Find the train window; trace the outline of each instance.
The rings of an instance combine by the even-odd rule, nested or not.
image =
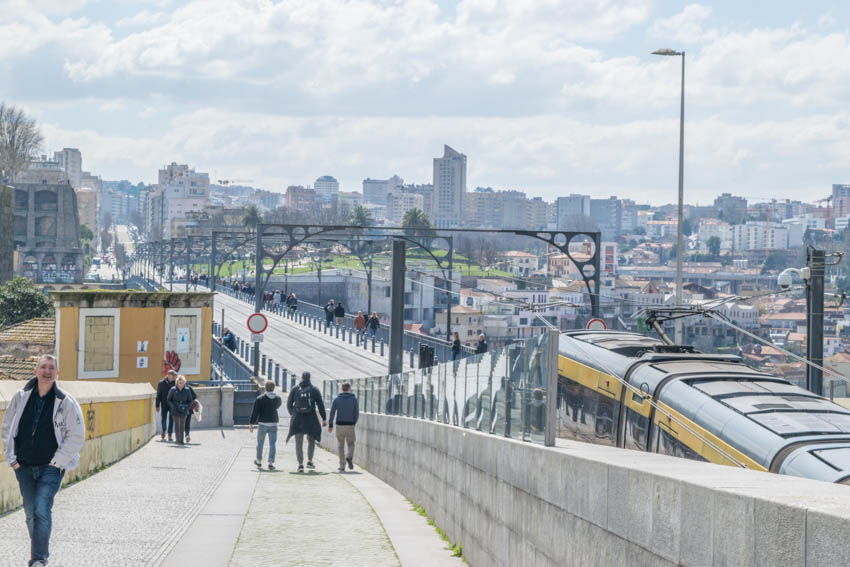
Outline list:
[[[706,460],[694,451],[664,429],[660,429],[658,439],[657,453],[663,454],[705,462]]]
[[[611,397],[562,375],[559,377],[558,394],[558,424],[557,433],[559,437],[593,443],[611,445],[616,445],[617,422],[619,411],[619,402]]]
[[[626,448],[638,450],[646,450],[647,446],[647,438],[649,426],[649,418],[632,408],[626,408],[626,426],[624,445]]]

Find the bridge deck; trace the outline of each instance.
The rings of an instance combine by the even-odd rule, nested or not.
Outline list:
[[[293,443],[285,444],[286,428],[281,427],[278,438],[277,471],[258,471],[253,464],[256,437],[243,428],[192,431],[192,444],[184,448],[157,439],[106,470],[60,491],[55,500],[50,564],[62,566],[96,565],[159,566],[320,565],[405,566],[414,565],[459,566],[463,563],[451,556],[433,528],[394,490],[358,467],[342,476],[336,473],[336,457],[317,447],[314,473],[296,474]],[[24,565],[29,556],[29,541],[22,510],[0,517],[0,556],[11,563]]]
[[[310,371],[317,386],[323,379],[332,379],[375,376],[387,373],[387,358],[347,343],[296,323],[284,317],[263,311],[269,322],[260,350],[290,372],[300,373],[305,370]],[[222,293],[217,293],[214,302],[214,317],[217,322],[221,322],[221,309],[224,308],[225,325],[234,331],[236,335],[244,339],[250,338],[246,325],[247,317],[255,311],[251,305]]]

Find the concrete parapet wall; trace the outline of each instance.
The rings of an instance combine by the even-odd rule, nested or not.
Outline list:
[[[850,487],[685,460],[671,457],[568,441],[550,448],[411,418],[362,413],[357,429],[356,462],[420,505],[453,542],[461,542],[467,559],[472,566],[649,565],[789,565],[830,566],[850,564],[850,549],[845,542],[850,529]],[[335,453],[336,439],[326,434],[322,443]]]
[[[204,428],[230,427],[234,426],[233,417],[233,404],[234,390],[233,386],[213,387],[192,386],[203,408],[202,419],[199,423],[194,417],[191,425],[193,429]],[[161,434],[161,416],[157,413],[156,420],[156,432]]]
[[[91,383],[72,381],[62,381],[58,384],[76,399],[81,407],[86,426],[86,441],[80,455],[80,463],[77,468],[66,473],[63,484],[79,480],[122,458],[142,446],[154,435],[155,429],[153,417],[155,392],[149,384]],[[21,497],[14,473],[3,458],[0,464],[0,515],[21,505]],[[25,383],[17,381],[1,381],[0,386],[0,421],[12,397]],[[0,457],[5,453],[4,440],[0,439]]]

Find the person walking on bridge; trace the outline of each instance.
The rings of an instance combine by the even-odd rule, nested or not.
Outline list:
[[[329,419],[328,433],[333,432],[335,420],[337,427],[336,437],[338,442],[339,474],[344,472],[346,462],[349,468],[353,470],[353,459],[356,436],[355,435],[355,428],[359,415],[359,406],[357,398],[351,391],[351,385],[348,381],[341,385],[341,392],[332,402]],[[345,451],[346,442],[349,450]]]
[[[378,316],[376,312],[372,312],[367,323],[371,337],[374,338],[380,325],[380,321]]]
[[[155,404],[156,411],[161,414],[161,425],[162,427],[161,440],[165,441],[167,432],[169,442],[172,442],[172,437],[174,425],[173,415],[170,414],[170,407],[167,398],[169,392],[174,385],[178,373],[174,369],[169,369],[165,377],[158,383]]]
[[[51,355],[41,355],[34,369],[35,377],[15,393],[6,409],[0,431],[5,449],[5,460],[14,471],[22,497],[26,523],[31,543],[29,566],[47,566],[49,554],[49,544],[52,528],[52,509],[55,495],[59,491],[65,471],[77,468],[79,461],[79,453],[85,443],[85,429],[82,412],[78,403],[72,396],[57,386],[58,366],[56,358]]]
[[[363,311],[359,311],[354,319],[353,324],[355,332],[362,334],[365,332],[366,326],[366,319],[362,312]]]
[[[185,445],[184,439],[186,419],[191,410],[192,398],[192,394],[186,386],[186,378],[182,375],[178,375],[175,381],[175,386],[171,388],[168,394],[167,399],[171,412],[174,418],[175,437],[178,445]]]
[[[345,314],[345,309],[341,300],[336,306],[334,310],[334,315],[336,319],[336,325],[341,328],[344,322]]]
[[[321,428],[327,425],[325,408],[321,394],[317,388],[311,384],[311,374],[305,371],[302,375],[300,384],[290,391],[287,401],[287,408],[291,416],[287,442],[291,437],[295,436],[296,457],[298,461],[298,472],[304,472],[303,459],[303,444],[304,436],[308,436],[308,445],[307,468],[314,469],[313,458],[316,443],[321,440]],[[322,420],[321,426],[316,413],[317,407]]]
[[[279,418],[278,411],[282,403],[281,397],[274,391],[275,385],[271,379],[264,383],[264,392],[254,402],[252,414],[249,423],[249,432],[253,433],[254,424],[258,427],[255,465],[262,469],[262,461],[264,440],[268,435],[269,447],[268,466],[269,470],[275,470],[274,464],[276,453],[276,443]]]
[[[287,298],[286,303],[288,307],[293,315],[297,309],[297,304],[298,304],[296,296],[292,291]]]
[[[336,307],[333,299],[330,299],[324,308],[324,310],[326,321],[326,325],[329,327],[332,323]]]

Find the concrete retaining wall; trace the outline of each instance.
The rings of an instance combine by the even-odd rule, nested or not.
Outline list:
[[[233,402],[234,390],[233,386],[211,387],[192,386],[203,408],[202,419],[199,423],[194,417],[191,426],[194,429],[202,428],[233,427]],[[156,433],[161,433],[161,415],[157,413],[155,421]]]
[[[155,392],[149,384],[90,383],[75,381],[61,381],[60,386],[71,394],[80,404],[86,425],[86,441],[80,455],[80,464],[75,470],[66,472],[64,484],[84,478],[134,451],[146,443],[154,434],[154,422],[153,417]],[[0,515],[21,505],[20,493],[14,473],[3,458],[0,462]],[[9,402],[16,391],[23,387],[23,382],[13,381],[0,381],[0,420],[2,420]],[[4,454],[3,440],[0,440],[0,457]]]
[[[850,531],[850,487],[696,462],[676,458],[574,442],[548,448],[412,418],[363,414],[357,428],[356,462],[423,507],[453,542],[461,542],[466,558],[472,566],[649,565],[788,565],[833,566],[850,564],[850,548],[845,541]],[[336,439],[326,434],[322,443],[335,452]]]

